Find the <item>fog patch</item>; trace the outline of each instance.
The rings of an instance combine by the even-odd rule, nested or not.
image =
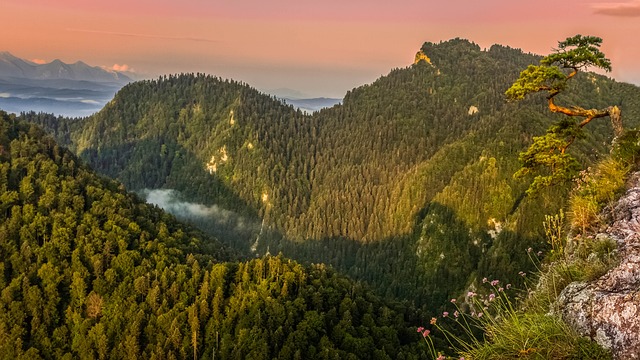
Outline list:
[[[215,204],[210,206],[198,203],[184,201],[180,192],[172,189],[143,189],[137,193],[145,199],[147,203],[155,205],[170,213],[179,219],[191,223],[205,232],[217,238],[224,243],[244,252],[248,252],[250,247],[254,242],[261,228],[260,222],[243,216],[233,211],[225,209]]]
[[[216,205],[208,206],[202,204],[182,201],[180,193],[172,189],[145,189],[140,192],[145,198],[146,202],[155,205],[172,214],[179,217],[185,217],[189,218],[198,217],[214,217],[219,220],[224,221],[228,221],[231,216],[236,215],[234,212],[224,209]]]

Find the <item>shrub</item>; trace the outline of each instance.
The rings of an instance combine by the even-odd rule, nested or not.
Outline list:
[[[599,215],[606,206],[612,206],[615,200],[623,190],[626,178],[632,168],[623,161],[611,157],[599,162],[595,167],[582,171],[576,181],[576,185],[570,196],[569,205],[569,214],[570,224],[573,230],[583,235],[592,230],[601,226],[601,216]]]

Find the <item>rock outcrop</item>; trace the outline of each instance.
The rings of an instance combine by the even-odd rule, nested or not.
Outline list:
[[[616,241],[620,260],[620,264],[595,281],[572,283],[563,290],[551,311],[558,314],[581,334],[590,337],[604,347],[610,349],[616,359],[640,359],[640,173],[635,173],[630,182],[632,186],[616,204],[612,211],[613,222],[601,236],[607,236]]]
[[[420,61],[424,61],[432,65],[430,58],[422,51],[418,51],[415,56],[414,64],[418,64]]]

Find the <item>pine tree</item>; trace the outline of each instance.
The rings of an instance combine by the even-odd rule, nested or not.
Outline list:
[[[527,95],[546,91],[549,110],[554,113],[563,114],[567,116],[551,126],[543,136],[534,137],[533,142],[525,152],[520,153],[519,159],[524,165],[514,176],[519,177],[534,172],[539,172],[527,192],[532,193],[542,187],[573,179],[579,167],[574,157],[566,153],[567,148],[582,135],[582,128],[595,119],[610,116],[616,138],[622,133],[622,127],[619,108],[613,105],[603,109],[586,109],[576,105],[564,106],[556,104],[555,98],[567,88],[568,82],[581,71],[593,67],[611,71],[611,63],[599,49],[603,40],[599,37],[577,35],[560,42],[553,53],[543,58],[538,65],[529,65],[506,92],[506,96],[512,100],[522,100]]]

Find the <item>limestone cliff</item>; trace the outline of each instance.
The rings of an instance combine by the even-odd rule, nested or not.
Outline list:
[[[420,61],[424,61],[432,65],[431,60],[423,51],[418,51],[415,56],[414,64],[418,64]]]
[[[552,311],[559,315],[582,335],[590,337],[602,346],[611,350],[615,359],[640,359],[640,172],[632,176],[629,188],[625,194],[616,204],[612,210],[612,223],[603,234],[598,234],[597,238],[608,237],[616,241],[620,260],[619,265],[609,271],[604,275],[592,282],[574,282],[565,288],[554,305]]]

